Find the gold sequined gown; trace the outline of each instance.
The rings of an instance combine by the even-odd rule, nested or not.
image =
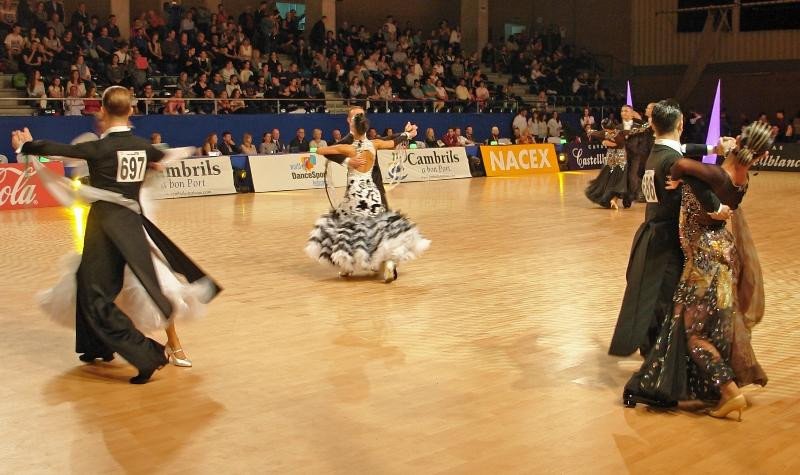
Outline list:
[[[740,386],[754,384],[766,385],[767,377],[756,360],[750,341],[750,325],[745,320],[739,300],[739,279],[743,266],[735,243],[736,239],[723,222],[711,219],[700,204],[696,194],[709,184],[691,177],[684,177],[679,228],[681,246],[685,256],[685,266],[674,297],[674,310],[663,326],[654,346],[647,356],[640,370],[626,384],[626,394],[646,399],[638,401],[669,407],[682,400],[718,401],[720,397],[719,387],[733,380]],[[723,203],[736,210],[746,192],[746,187],[736,187],[721,168],[696,164],[689,167],[715,185],[713,189]]]

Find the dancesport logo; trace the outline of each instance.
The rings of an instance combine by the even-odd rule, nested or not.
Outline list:
[[[4,210],[19,209],[29,207],[57,206],[58,202],[44,189],[33,167],[20,164],[2,164],[0,168],[0,209]],[[65,172],[61,163],[44,163],[46,167],[61,175]],[[41,189],[41,198],[38,194]]]
[[[305,170],[310,171],[315,167],[317,162],[316,157],[315,155],[310,155],[308,156],[304,156],[300,157],[300,162],[302,166]]]

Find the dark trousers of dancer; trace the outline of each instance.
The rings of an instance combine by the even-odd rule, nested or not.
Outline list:
[[[172,310],[170,302],[161,294],[150,254],[150,247],[145,237],[141,216],[116,204],[96,202],[88,215],[82,259],[77,275],[76,350],[90,358],[110,357],[113,353],[117,353],[142,372],[152,371],[165,363],[164,346],[145,336],[135,328],[131,320],[113,303],[123,286],[125,264],[130,262],[135,263],[131,268],[148,291],[156,289],[154,300],[158,307],[169,316]]]

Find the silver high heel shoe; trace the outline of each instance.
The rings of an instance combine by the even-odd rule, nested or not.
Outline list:
[[[390,259],[384,263],[382,271],[382,275],[384,283],[390,283],[398,278],[396,267],[396,263]]]
[[[167,349],[169,357],[169,361],[174,365],[180,367],[192,367],[192,362],[188,356],[182,348],[173,349],[167,345]],[[176,356],[176,354],[182,354],[183,358]]]

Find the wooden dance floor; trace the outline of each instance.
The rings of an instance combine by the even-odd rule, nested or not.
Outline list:
[[[761,255],[767,294],[767,314],[753,336],[756,352],[770,379],[768,387],[745,389],[750,405],[741,423],[685,413],[658,413],[645,408],[623,409],[621,389],[641,360],[610,358],[606,353],[625,284],[625,271],[631,239],[644,214],[642,205],[617,212],[592,207],[581,191],[594,172],[511,179],[479,179],[403,185],[389,193],[390,203],[413,218],[433,244],[421,260],[401,266],[399,280],[389,286],[368,278],[346,281],[306,257],[302,250],[315,218],[328,207],[323,191],[241,195],[161,201],[153,214],[157,223],[226,288],[203,320],[177,328],[195,367],[167,367],[142,387],[126,383],[136,371],[121,360],[88,366],[78,362],[71,331],[53,325],[36,307],[34,293],[55,283],[60,256],[75,247],[75,218],[69,210],[53,208],[0,213],[2,243],[0,332],[0,473],[192,473],[414,474],[443,473],[798,473],[800,469],[800,247],[800,174],[762,173],[753,179],[744,205]]]

